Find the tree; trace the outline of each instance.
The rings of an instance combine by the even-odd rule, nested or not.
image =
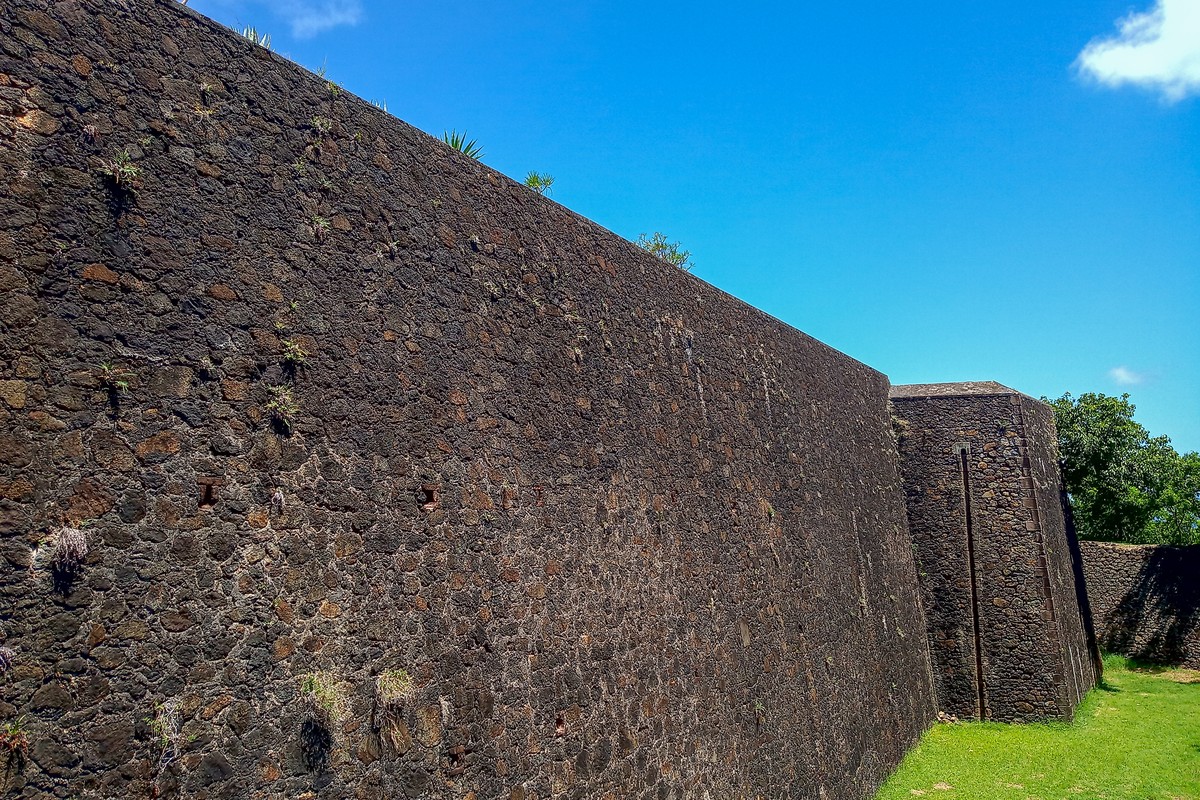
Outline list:
[[[1082,538],[1145,543],[1180,544],[1200,544],[1200,455],[1194,453],[1178,454],[1166,436],[1151,437],[1146,429],[1133,419],[1135,409],[1127,393],[1118,398],[1090,392],[1076,398],[1069,393],[1049,402],[1055,409],[1064,480],[1079,534]]]
[[[647,238],[646,234],[641,234],[637,242],[638,246],[667,263],[689,272],[693,265],[690,260],[690,251],[682,250],[679,242],[669,242],[664,234],[656,231],[651,238]]]

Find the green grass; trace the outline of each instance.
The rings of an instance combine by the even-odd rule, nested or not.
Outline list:
[[[1104,685],[1092,691],[1078,708],[1074,723],[1025,724],[973,723],[938,725],[928,732],[877,795],[875,800],[911,800],[915,797],[955,800],[1200,800],[1200,672],[1138,668],[1123,658],[1106,656]]]

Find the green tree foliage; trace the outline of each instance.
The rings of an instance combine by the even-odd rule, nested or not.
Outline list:
[[[664,233],[656,232],[649,239],[645,234],[641,234],[637,242],[638,246],[667,263],[689,272],[693,265],[690,260],[690,251],[682,250],[679,242],[669,242]]]
[[[1078,533],[1082,538],[1141,543],[1180,544],[1200,544],[1200,455],[1194,452],[1178,454],[1166,436],[1151,437],[1146,429],[1133,419],[1135,409],[1127,393],[1118,398],[1089,392],[1075,398],[1069,393],[1049,402],[1055,409],[1064,481],[1069,495]]]

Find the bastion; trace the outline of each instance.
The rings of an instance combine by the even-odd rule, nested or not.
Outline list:
[[[1060,475],[1053,415],[1050,406],[994,382],[894,386],[891,390],[908,513],[927,622],[939,708],[943,713],[963,719],[1022,721],[1070,717],[1083,694],[1098,682],[1100,663],[1086,605],[1078,543],[1071,528]]]

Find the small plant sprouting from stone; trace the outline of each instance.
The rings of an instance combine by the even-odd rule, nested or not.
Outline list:
[[[288,339],[282,341],[283,351],[283,360],[285,367],[292,371],[302,368],[308,365],[309,354],[301,345],[300,343],[294,340]]]
[[[374,100],[370,101],[372,105],[384,112],[388,112],[388,109],[386,101]]]
[[[442,141],[459,152],[473,159],[478,160],[482,159],[483,153],[482,146],[477,143],[475,139],[468,140],[467,135],[465,131],[461,134],[454,130],[449,131],[443,131]]]
[[[342,687],[333,672],[315,672],[300,676],[300,702],[308,712],[312,718],[326,728],[336,729],[346,718],[346,698],[342,691]]]
[[[270,505],[273,513],[277,515],[282,515],[285,509],[285,496],[282,489],[277,488],[271,498]]]
[[[134,163],[128,149],[119,151],[114,157],[102,161],[99,168],[101,174],[105,176],[115,191],[127,194],[135,194],[143,187],[143,173],[140,167]]]
[[[23,761],[27,756],[30,743],[28,733],[25,727],[24,716],[19,716],[0,726],[0,750],[5,750],[8,758],[16,758]]]
[[[551,188],[555,181],[554,177],[548,174],[544,174],[534,171],[530,171],[523,182],[525,186],[540,195],[552,193]]]
[[[411,702],[416,696],[417,692],[415,682],[409,673],[403,669],[386,670],[379,675],[376,681],[376,700],[381,710],[388,716],[393,716],[401,711],[405,705]]]
[[[266,404],[265,408],[279,427],[290,434],[296,418],[299,412],[299,408],[289,387],[285,386],[272,386],[267,388],[270,394],[270,398]]]
[[[307,174],[308,168],[306,160],[302,157],[299,157],[292,165],[293,171],[299,176],[303,176]]]
[[[242,29],[241,33],[242,37],[268,50],[271,50],[271,35],[268,33],[259,33],[256,27],[252,26],[247,26]]]
[[[12,668],[15,661],[16,655],[14,650],[8,647],[0,646],[0,676],[7,674]]]
[[[179,702],[176,697],[154,705],[154,715],[145,719],[153,734],[160,750],[159,761],[160,768],[166,768],[180,756],[184,745],[194,740],[195,736],[183,736],[179,714]]]
[[[382,260],[385,255],[394,259],[397,255],[401,245],[401,241],[390,241],[376,247],[375,254],[376,258]]]
[[[314,235],[318,240],[323,239],[330,229],[331,225],[330,221],[325,217],[317,215],[313,215],[310,219],[310,224]]]
[[[102,385],[112,393],[122,397],[128,397],[131,381],[134,377],[134,373],[130,370],[115,365],[106,361],[100,363],[97,368],[98,372],[98,377]]]
[[[332,130],[333,122],[327,117],[318,115],[311,118],[310,123],[313,129],[323,136],[329,134]]]
[[[689,272],[693,266],[690,260],[691,252],[681,248],[680,242],[669,242],[664,234],[656,231],[649,239],[646,234],[640,234],[637,245],[664,262]]]
[[[51,568],[56,574],[69,580],[77,576],[89,551],[88,535],[81,529],[64,526],[59,528],[55,536],[50,563]]]

